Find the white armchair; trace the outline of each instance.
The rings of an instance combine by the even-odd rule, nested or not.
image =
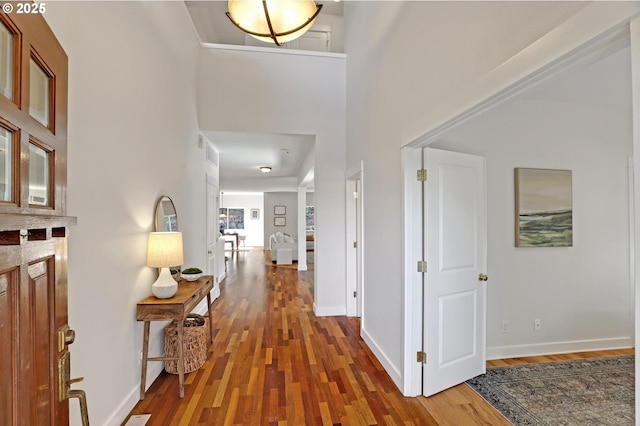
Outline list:
[[[272,255],[272,262],[277,263],[287,263],[284,258],[278,259],[278,250],[285,249],[291,250],[291,261],[298,261],[298,243],[291,237],[280,232],[278,232],[269,236],[269,247],[271,251]],[[281,256],[286,252],[282,251]]]

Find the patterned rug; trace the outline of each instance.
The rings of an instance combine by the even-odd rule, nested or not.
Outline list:
[[[528,364],[489,368],[485,374],[465,382],[515,425],[555,426],[559,425],[596,426],[633,425],[635,404],[634,385],[634,356],[620,356],[534,364]]]

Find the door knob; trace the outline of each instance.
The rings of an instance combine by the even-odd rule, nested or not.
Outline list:
[[[486,282],[488,280],[488,276],[484,274],[480,273],[478,276],[478,280],[481,281]]]
[[[212,251],[210,250],[209,249],[207,253],[210,255],[212,254]]]

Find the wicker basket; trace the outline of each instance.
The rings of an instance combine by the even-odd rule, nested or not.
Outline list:
[[[189,373],[198,369],[203,366],[206,360],[208,348],[207,330],[208,322],[206,318],[200,315],[194,314],[189,314],[183,325],[183,340],[184,374]],[[164,341],[165,357],[178,357],[178,340],[177,325],[175,321],[165,327],[164,332],[165,337]],[[177,361],[165,361],[165,370],[169,373],[174,374],[178,374]]]

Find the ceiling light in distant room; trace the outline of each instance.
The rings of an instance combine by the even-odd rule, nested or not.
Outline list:
[[[311,0],[229,0],[227,16],[238,28],[259,40],[272,43],[281,46],[286,42],[296,39],[305,33],[313,24],[322,7]]]
[[[263,166],[259,167],[260,171],[264,173],[269,173],[272,169],[271,167],[267,166]]]

